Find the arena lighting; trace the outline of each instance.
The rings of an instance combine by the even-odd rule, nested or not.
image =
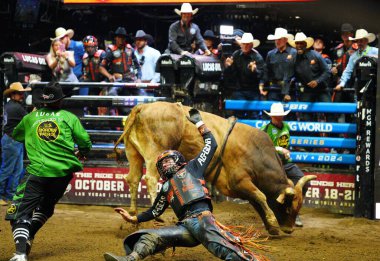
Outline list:
[[[63,4],[174,4],[179,5],[178,1],[158,0],[149,0],[145,1],[141,0],[63,0]],[[231,2],[230,0],[211,0],[207,1],[203,0],[190,0],[185,2],[196,4],[211,4],[209,3],[218,4],[223,4],[227,3],[231,4],[246,3],[266,3],[287,2],[314,2],[319,0],[270,0],[272,1],[264,0],[239,0]]]

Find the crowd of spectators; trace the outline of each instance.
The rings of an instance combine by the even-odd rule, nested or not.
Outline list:
[[[341,43],[329,50],[326,49],[326,39],[320,35],[313,37],[307,36],[302,32],[298,32],[294,35],[290,34],[285,28],[275,28],[274,34],[268,35],[267,40],[274,41],[275,48],[267,53],[266,57],[260,54],[260,41],[254,38],[252,33],[234,30],[236,49],[233,53],[228,55],[224,54],[221,40],[212,30],[206,30],[201,35],[201,30],[192,20],[198,9],[193,9],[190,4],[186,3],[181,6],[181,10],[174,9],[181,18],[169,27],[169,34],[168,45],[164,53],[193,56],[200,55],[209,55],[221,60],[223,64],[224,97],[232,99],[257,100],[324,102],[354,102],[355,98],[352,90],[354,82],[352,75],[354,62],[363,55],[377,55],[378,49],[367,45],[375,40],[375,36],[363,29],[355,30],[351,24],[346,23],[341,26]],[[156,69],[157,61],[161,55],[160,51],[153,48],[154,37],[141,30],[137,31],[134,38],[130,37],[125,28],[121,26],[117,28],[113,34],[114,43],[106,46],[105,50],[101,50],[96,36],[89,35],[84,37],[83,41],[73,41],[74,31],[70,29],[57,28],[51,44],[50,51],[46,58],[54,79],[61,81],[103,82],[160,83],[160,75]],[[142,90],[129,90],[118,87],[113,87],[108,89],[94,88],[81,88],[78,94],[87,95],[107,94],[112,95],[153,95]],[[346,122],[345,115],[332,116],[328,114],[327,121]],[[317,119],[305,114],[302,120],[321,120]]]

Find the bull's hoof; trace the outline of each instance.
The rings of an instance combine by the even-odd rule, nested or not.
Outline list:
[[[280,228],[276,227],[269,227],[267,230],[270,235],[279,235],[280,233]]]
[[[284,233],[289,234],[290,234],[295,230],[293,228],[289,227],[281,227],[281,229]]]

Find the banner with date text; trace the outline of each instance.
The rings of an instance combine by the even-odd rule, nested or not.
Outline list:
[[[316,175],[318,179],[310,181],[310,186],[305,196],[304,201],[304,207],[322,208],[326,208],[336,213],[349,214],[353,214],[354,210],[355,194],[355,176],[352,174],[334,174],[329,173],[327,174],[305,173],[305,175]]]

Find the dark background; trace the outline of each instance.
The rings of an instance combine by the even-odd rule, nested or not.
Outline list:
[[[128,32],[134,35],[137,30],[142,29],[154,36],[156,41],[156,47],[162,52],[166,48],[168,29],[169,25],[180,18],[174,13],[173,8],[180,8],[180,4],[158,6],[160,5],[64,5],[60,0],[0,0],[1,39],[0,44],[0,54],[6,51],[37,52],[48,52],[50,42],[49,38],[54,36],[54,29],[60,26],[73,29],[75,33],[73,40],[81,40],[87,35],[92,34],[99,38],[100,42],[105,39],[111,39],[109,32],[120,26],[125,26]],[[259,39],[262,43],[258,49],[264,55],[268,49],[273,48],[273,43],[266,41],[267,35],[273,33],[276,27],[284,27],[294,34],[298,31],[303,31],[308,36],[323,35],[327,41],[328,49],[335,46],[340,40],[340,25],[345,22],[349,22],[356,28],[364,28],[373,33],[378,33],[380,22],[378,15],[380,10],[378,0],[344,1],[339,0],[331,1],[320,0],[315,2],[297,3],[262,3],[219,5],[192,5],[200,10],[194,18],[194,22],[198,24],[203,32],[207,29],[211,29],[218,33],[220,24],[228,24],[248,32],[252,32],[255,38]],[[294,19],[297,15],[300,19]]]

